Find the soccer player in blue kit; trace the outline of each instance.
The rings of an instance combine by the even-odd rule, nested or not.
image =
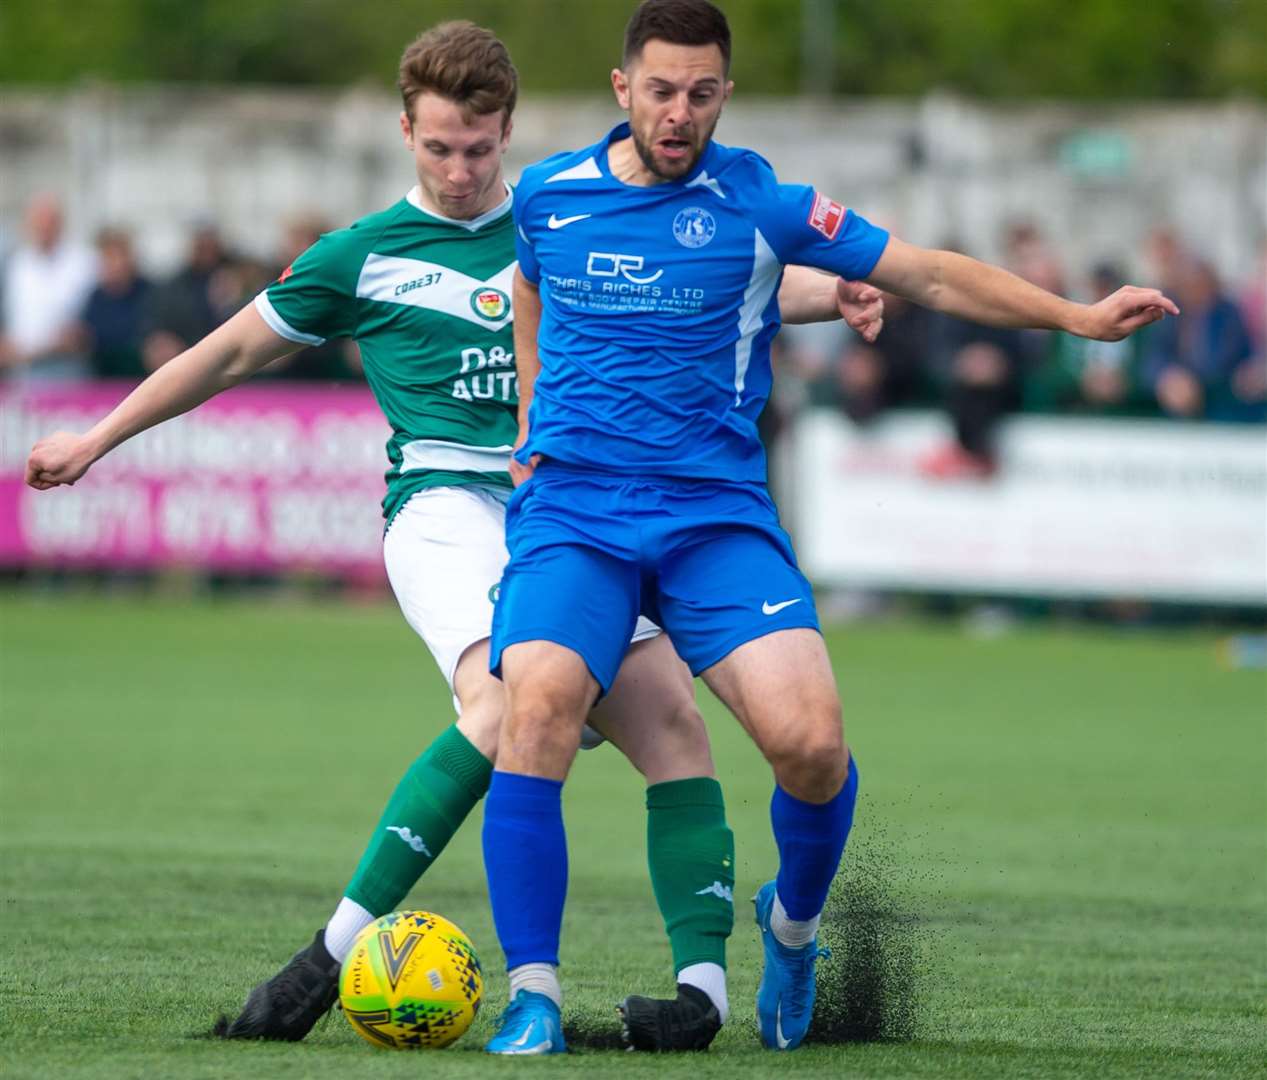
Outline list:
[[[530,971],[550,991],[517,993],[487,1049],[498,1054],[551,1053],[565,1049],[559,1021],[558,949],[568,870],[560,794],[590,706],[611,685],[640,612],[666,628],[684,661],[732,711],[772,766],[776,784],[770,810],[780,867],[754,899],[766,960],[756,1003],[761,1039],[771,1049],[795,1049],[806,1033],[813,1010],[818,921],[852,822],[859,773],[844,740],[839,700],[811,595],[765,487],[765,462],[755,423],[771,388],[770,343],[780,325],[777,292],[784,264],[801,263],[879,286],[937,310],[992,325],[1053,328],[1111,341],[1178,309],[1158,291],[1127,287],[1093,306],[1074,304],[975,259],[905,244],[809,187],[779,184],[770,166],[753,151],[723,147],[710,139],[732,85],[727,79],[731,42],[726,19],[708,0],[644,0],[626,28],[623,68],[612,72],[613,90],[630,118],[593,146],[547,159],[524,172],[514,205],[519,261],[514,297],[521,434],[506,530],[510,556],[494,618],[490,663],[508,687],[508,709],[486,806],[483,843],[495,924],[511,973]]]

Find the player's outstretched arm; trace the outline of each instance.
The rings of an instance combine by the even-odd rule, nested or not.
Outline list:
[[[954,252],[924,249],[892,237],[867,281],[877,286],[935,310],[980,323],[999,327],[1057,329],[1083,337],[1109,341],[1119,340],[1166,315],[1180,313],[1174,302],[1155,289],[1126,286],[1096,304],[1086,305],[1064,299],[997,267]]]
[[[781,321],[786,324],[799,324],[842,319],[867,342],[874,342],[882,327],[883,299],[879,290],[861,281],[851,281],[802,266],[786,266],[778,297]]]
[[[542,311],[542,304],[538,287],[527,279],[517,267],[514,278],[513,293],[515,363],[518,381],[518,416],[519,430],[515,445],[516,449],[526,441],[528,432],[528,417],[536,380],[541,367],[537,343]],[[517,487],[532,475],[535,463],[525,466],[512,458],[509,471],[513,482]]]
[[[189,410],[218,393],[242,381],[274,359],[296,350],[297,344],[271,331],[252,303],[244,308],[212,333],[150,375],[110,413],[84,435],[59,431],[37,442],[28,457],[25,476],[27,484],[39,490],[72,484],[97,460],[129,438],[157,424]]]

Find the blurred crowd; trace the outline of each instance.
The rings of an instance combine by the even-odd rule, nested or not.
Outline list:
[[[111,226],[98,231],[90,244],[68,234],[59,200],[40,194],[27,205],[20,240],[8,252],[0,252],[0,381],[106,378],[141,379],[208,334],[250,300],[329,227],[315,216],[298,216],[284,226],[281,247],[270,262],[253,259],[231,250],[213,222],[198,223],[191,228],[183,263],[170,276],[155,280],[140,266],[129,231]],[[342,381],[361,379],[359,355],[351,342],[330,342],[284,357],[264,370],[266,376],[307,380]]]
[[[886,300],[885,330],[876,344],[866,344],[839,324],[794,328],[780,336],[778,361],[783,371],[768,419],[768,431],[804,404],[840,409],[854,423],[865,425],[892,408],[943,408],[951,420],[955,440],[924,462],[930,474],[988,476],[994,469],[994,437],[1002,419],[1017,412],[1150,417],[1229,422],[1267,421],[1267,244],[1251,281],[1224,283],[1210,262],[1185,247],[1173,231],[1160,227],[1148,237],[1143,250],[1075,274],[1061,264],[1047,238],[1029,222],[1010,225],[1003,239],[1004,263],[1013,272],[1056,293],[1094,302],[1126,282],[1161,287],[1183,311],[1120,343],[1091,342],[1058,332],[990,329],[927,311],[890,295]],[[183,264],[168,278],[153,281],[139,265],[127,230],[100,229],[91,245],[67,234],[61,207],[54,197],[42,194],[27,205],[22,236],[0,263],[0,379],[141,378],[205,336],[270,282],[327,227],[315,217],[297,217],[284,228],[282,247],[268,264],[230,251],[213,223],[193,226]],[[323,381],[360,379],[359,355],[349,342],[331,342],[293,354],[265,370],[272,377]]]
[[[1111,343],[1089,341],[1056,331],[994,330],[930,311],[886,295],[885,328],[873,346],[837,326],[797,327],[783,331],[780,361],[785,377],[778,381],[773,423],[808,403],[839,409],[855,423],[864,426],[893,408],[937,408],[948,413],[955,439],[923,462],[927,473],[944,476],[988,476],[994,469],[994,440],[1001,420],[1015,413],[1161,418],[1248,423],[1267,421],[1267,243],[1251,280],[1224,283],[1210,262],[1185,247],[1171,229],[1157,228],[1140,251],[1102,262],[1077,275],[1061,264],[1048,240],[1029,222],[1010,225],[1003,238],[1004,266],[1018,275],[1055,293],[1090,302],[1102,299],[1126,283],[1158,286],[1179,304],[1182,315],[1162,321],[1125,340]]]

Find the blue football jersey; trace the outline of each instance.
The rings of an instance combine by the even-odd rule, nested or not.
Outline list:
[[[607,471],[745,482],[765,481],[765,460],[755,424],[771,386],[770,345],[780,325],[777,294],[784,264],[811,265],[854,280],[867,277],[883,252],[889,235],[807,186],[780,184],[769,164],[755,152],[711,143],[689,176],[649,187],[629,186],[611,176],[607,148],[630,134],[624,123],[592,147],[548,158],[524,171],[514,201],[519,268],[540,290],[543,308],[539,340],[541,368],[530,413],[530,437],[522,452]]]

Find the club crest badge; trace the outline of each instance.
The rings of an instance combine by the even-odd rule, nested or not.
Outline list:
[[[699,207],[691,207],[678,212],[673,223],[673,233],[678,242],[684,246],[692,249],[704,247],[712,240],[716,232],[716,222],[711,212]]]
[[[471,294],[470,303],[473,311],[482,318],[491,321],[496,321],[505,317],[510,307],[510,297],[498,288],[486,287],[476,290]]]

